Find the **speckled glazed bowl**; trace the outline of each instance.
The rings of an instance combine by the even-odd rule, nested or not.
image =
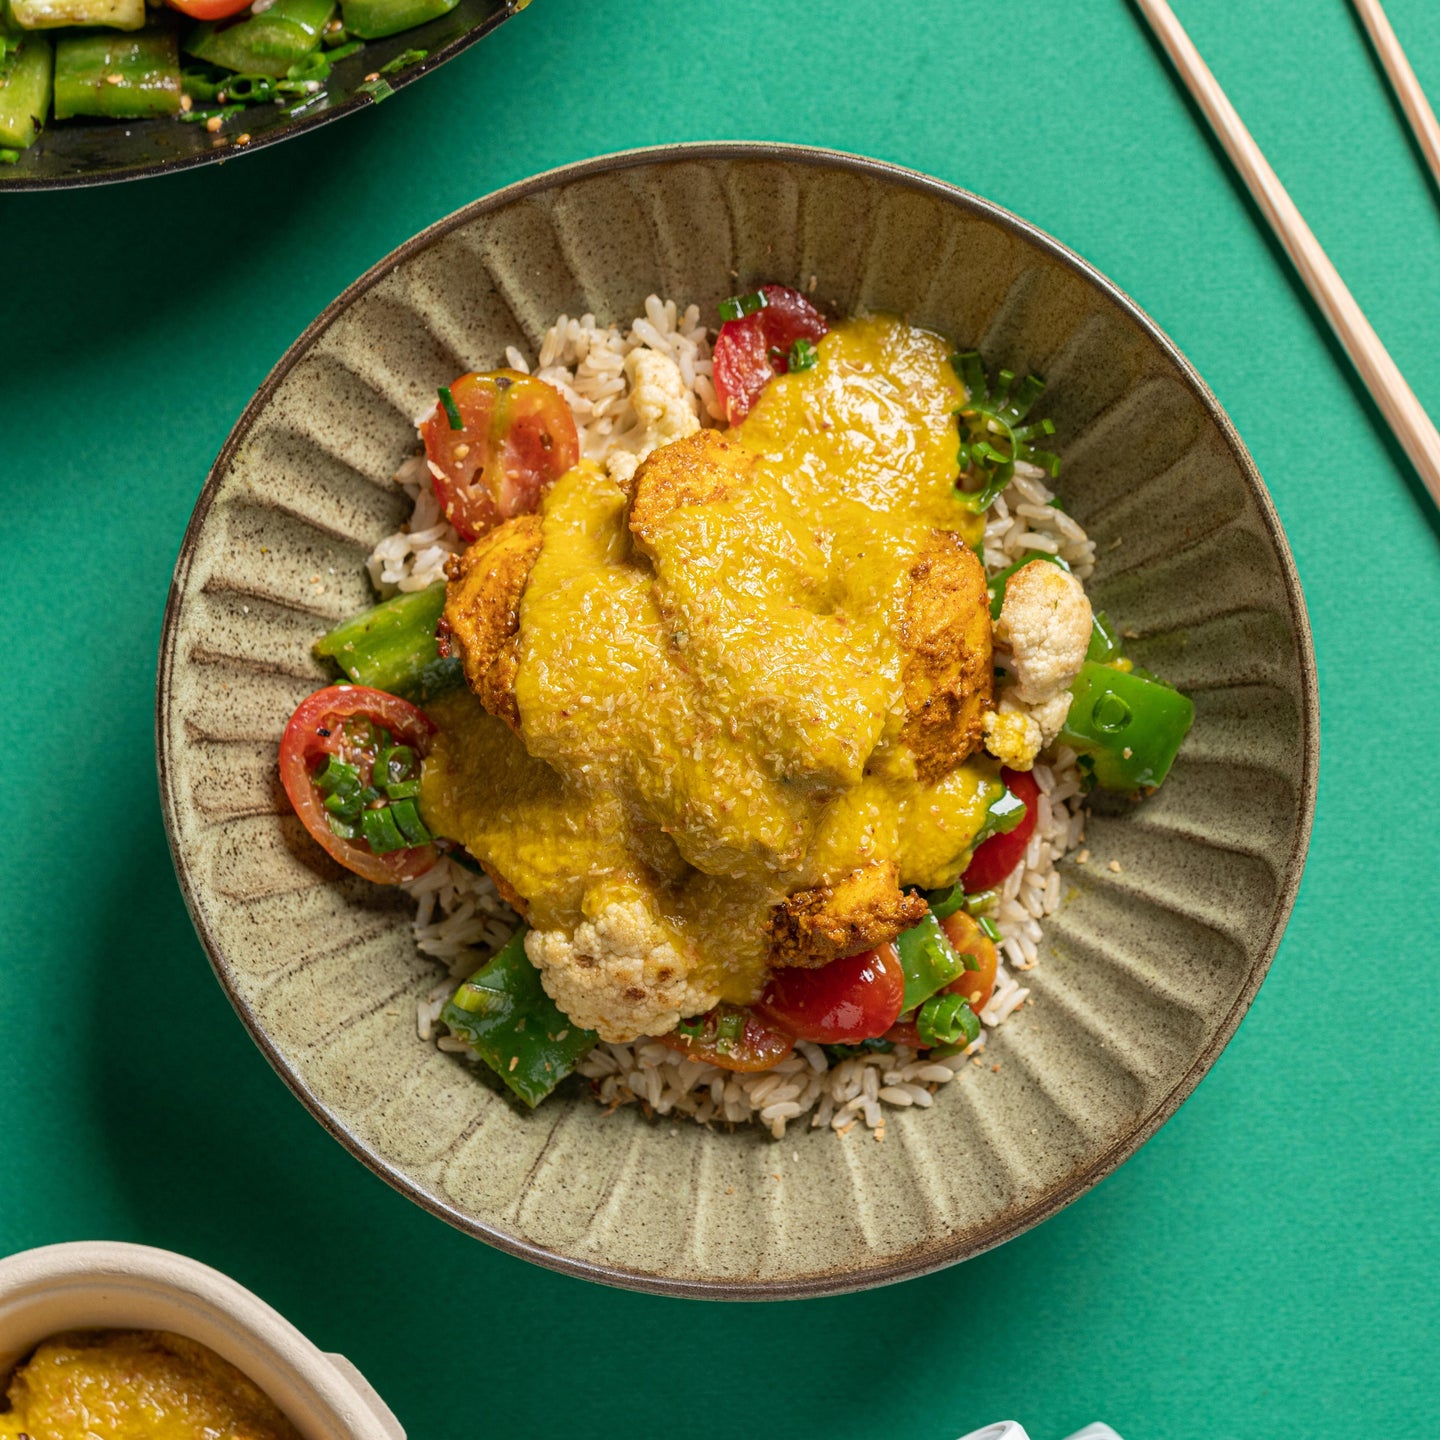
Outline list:
[[[237,425],[203,489],[177,566],[159,659],[158,744],[164,807],[181,884],[220,980],[266,1055],[321,1123],[379,1174],[440,1217],[513,1253],[596,1280],[667,1292],[745,1298],[820,1294],[900,1279],[974,1255],[1052,1214],[1121,1163],[1177,1109],[1229,1039],[1262,980],[1294,898],[1308,838],[1317,764],[1316,692],[1308,627],[1292,560],[1260,477],[1216,401],[1174,347],[1121,292],[1056,242],[980,198],[881,163],[787,146],[687,146],[606,158],[542,176],[475,203],[411,240],[343,294],[288,351]],[[1092,863],[1064,868],[1070,898],[1049,924],[1030,1006],[992,1036],[989,1065],[942,1090],[933,1109],[892,1115],[882,1144],[860,1132],[792,1131],[785,1140],[647,1120],[634,1106],[609,1116],[577,1090],[525,1114],[415,1035],[414,1004],[435,974],[410,941],[405,898],[339,873],[303,835],[275,780],[276,739],[295,704],[326,679],[309,646],[327,626],[371,602],[361,562],[408,508],[389,479],[415,442],[411,419],[457,372],[500,365],[507,344],[531,349],[559,312],[628,320],[652,291],[705,307],[760,280],[805,283],[837,310],[888,308],[982,350],[991,364],[1044,373],[1063,460],[1060,493],[1100,546],[1095,600],[1137,634],[1130,652],[1195,698],[1196,724],[1164,789],[1139,807],[1103,801],[1088,830]]]

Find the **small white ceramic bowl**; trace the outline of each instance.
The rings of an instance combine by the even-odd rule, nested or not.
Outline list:
[[[274,1401],[307,1440],[405,1440],[405,1431],[374,1390],[346,1358],[323,1353],[283,1317],[235,1281],[194,1260],[156,1248],[116,1242],[79,1242],[42,1247],[0,1260],[0,1377],[41,1340],[57,1332],[80,1328],[114,1328],[174,1331],[204,1344],[241,1370]]]

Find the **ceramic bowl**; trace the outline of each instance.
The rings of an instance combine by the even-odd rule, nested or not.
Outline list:
[[[344,293],[292,346],[239,421],[205,485],[179,558],[165,623],[158,686],[158,747],[165,814],[182,888],[219,979],[265,1054],[321,1123],[379,1174],[440,1217],[508,1251],[596,1280],[660,1291],[745,1298],[836,1292],[903,1278],[970,1256],[1044,1219],[1109,1173],[1175,1112],[1231,1036],[1262,981],[1295,895],[1309,833],[1317,759],[1316,687],[1307,620],[1291,557],[1263,483],[1218,403],[1172,344],[1118,288],[1057,242],[973,194],[878,162],[788,146],[715,144],[611,156],[539,177],[477,202],[413,238]],[[328,625],[372,602],[361,562],[408,511],[390,476],[415,443],[411,418],[458,372],[501,365],[508,344],[531,350],[559,312],[628,320],[652,291],[703,307],[765,279],[806,284],[837,312],[888,308],[982,350],[990,365],[1042,372],[1063,458],[1061,495],[1100,545],[1094,600],[1134,634],[1129,653],[1194,697],[1195,727],[1165,788],[1140,806],[1100,801],[1088,829],[1089,864],[1063,867],[1067,901],[1047,927],[1042,964],[1026,977],[1035,1001],[992,1036],[987,1064],[941,1092],[933,1109],[892,1115],[883,1140],[793,1129],[784,1141],[647,1120],[634,1106],[609,1116],[577,1092],[525,1114],[417,1037],[412,1008],[436,975],[409,938],[405,897],[339,874],[302,835],[275,781],[276,740],[296,702],[327,679],[309,647]]]
[[[360,88],[365,78],[411,50],[425,51],[424,57],[385,77],[392,90],[399,90],[458,54],[528,4],[530,0],[461,0],[451,12],[414,29],[366,44],[362,50],[336,64],[326,85],[326,100],[292,116],[276,105],[256,105],[245,113],[243,126],[232,123],[217,137],[198,125],[180,123],[170,118],[141,121],[50,121],[37,143],[24,151],[13,165],[0,166],[0,190],[61,189],[148,177],[242,156],[313,129],[376,103],[371,92]],[[252,138],[242,147],[233,142],[241,131]]]
[[[191,1259],[152,1247],[113,1242],[75,1242],[34,1249],[0,1260],[0,1379],[39,1342],[63,1330],[97,1328],[168,1330],[204,1344],[245,1373],[287,1415],[306,1440],[406,1440],[402,1427],[361,1374],[342,1356],[325,1354],[265,1303],[235,1281]]]

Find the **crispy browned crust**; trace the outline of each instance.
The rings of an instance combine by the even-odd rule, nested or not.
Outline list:
[[[628,525],[640,549],[653,557],[653,546],[658,532],[672,513],[683,507],[716,502],[727,498],[747,480],[754,461],[753,456],[736,442],[713,430],[703,430],[657,449],[641,463],[635,474]]]
[[[519,894],[505,877],[488,862],[480,860],[481,867],[493,882],[502,900],[524,918],[528,913],[528,902]]]
[[[815,967],[886,943],[920,921],[928,905],[919,895],[900,891],[896,862],[876,862],[856,870],[833,886],[820,886],[795,893],[772,911],[768,926],[771,938],[770,964],[777,966]]]
[[[519,661],[519,611],[522,597],[542,544],[542,517],[529,514],[512,518],[480,538],[446,568],[449,578],[443,621],[448,628],[450,646],[460,654],[466,681],[488,711],[519,733],[520,719],[513,686]]]
[[[901,634],[906,655],[902,679],[907,716],[901,737],[914,754],[920,778],[927,783],[938,779],[979,748],[983,740],[982,715],[993,705],[993,661],[989,601],[983,566],[957,533],[934,530],[911,566]]]

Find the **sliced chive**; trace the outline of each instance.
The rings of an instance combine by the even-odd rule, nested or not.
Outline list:
[[[392,801],[417,798],[420,787],[418,780],[412,779],[407,781],[388,783],[384,788],[386,796]]]
[[[21,157],[21,153],[18,149],[6,148],[0,148],[0,164],[13,164],[17,163]]]
[[[362,819],[365,839],[376,854],[383,854],[408,847],[408,842],[398,827],[389,806],[381,808],[365,810]]]
[[[916,1030],[923,1044],[928,1048],[972,1043],[979,1035],[979,1021],[963,997],[949,992],[929,998],[920,1008],[915,1019]]]
[[[324,807],[329,814],[344,821],[357,821],[366,807],[357,794],[352,792],[339,792],[326,796],[323,802]]]
[[[789,349],[788,366],[790,373],[802,372],[813,367],[818,357],[817,347],[808,339],[801,337],[795,340]]]
[[[973,917],[979,917],[988,913],[998,902],[999,895],[997,889],[988,889],[965,896],[964,906],[967,912]]]
[[[449,387],[439,387],[438,393],[440,402],[446,414],[451,431],[459,431],[464,429],[464,423]]]
[[[1002,934],[992,919],[983,915],[976,920],[980,931],[993,943],[998,944],[1002,942]]]
[[[393,74],[411,65],[419,63],[428,57],[429,51],[422,49],[407,49],[382,66],[378,72],[382,75]]]
[[[719,304],[719,312],[723,320],[737,320],[754,313],[766,307],[768,303],[767,297],[763,291],[757,291],[729,298]]]
[[[327,796],[340,791],[358,790],[360,783],[360,776],[358,768],[342,760],[334,754],[327,754],[325,764],[313,777],[318,788]]]
[[[374,773],[377,783],[384,785],[403,782],[413,775],[415,763],[415,754],[411,747],[402,744],[386,747],[377,753],[374,768]]]
[[[388,811],[398,829],[410,845],[424,845],[430,843],[433,837],[420,818],[413,799],[401,799],[390,804]]]
[[[364,81],[355,87],[357,93],[362,92],[370,95],[375,103],[379,103],[391,97],[395,92],[388,82],[382,78]],[[453,428],[462,428],[457,426]]]
[[[333,815],[326,815],[327,823],[332,832],[340,838],[348,840],[355,840],[360,838],[361,831],[358,823],[342,819]]]

